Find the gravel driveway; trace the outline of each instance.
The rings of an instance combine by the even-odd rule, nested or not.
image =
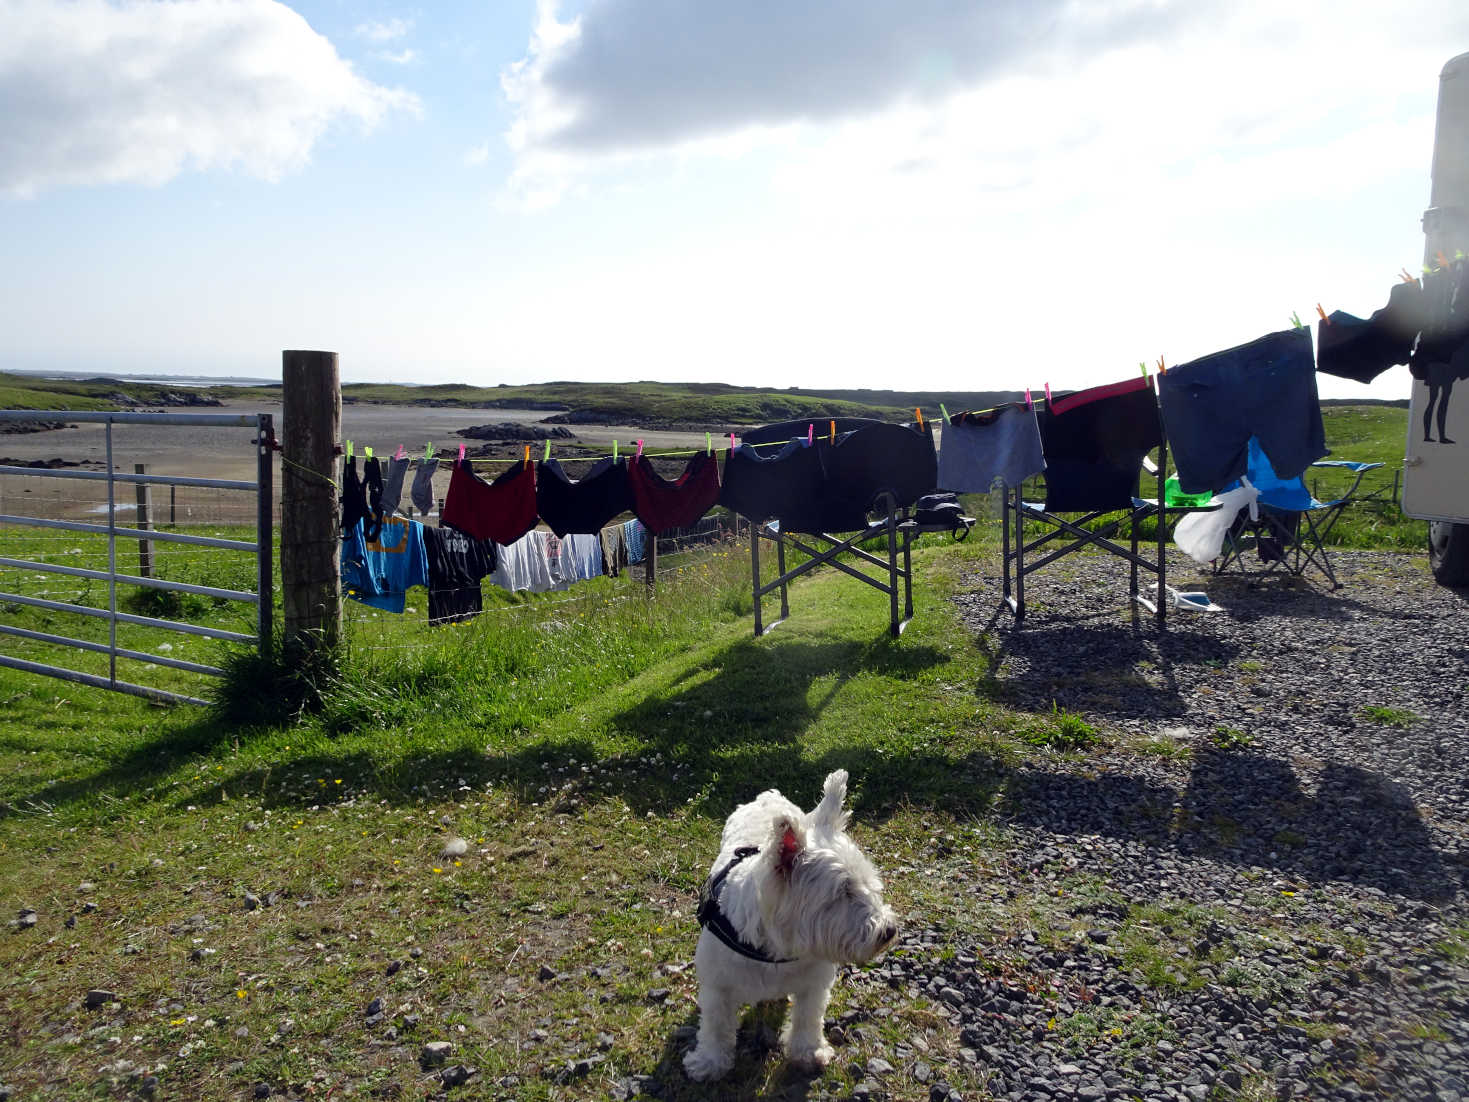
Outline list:
[[[1003,824],[972,873],[974,937],[953,955],[954,938],[916,927],[886,963],[852,974],[850,982],[927,995],[946,1007],[964,1045],[958,1054],[997,1099],[1469,1098],[1469,738],[1469,595],[1433,585],[1423,555],[1339,552],[1333,557],[1345,587],[1334,593],[1289,579],[1214,578],[1180,559],[1174,585],[1207,589],[1224,613],[1173,613],[1166,632],[1126,612],[1126,571],[1115,558],[1076,557],[1030,579],[1025,627],[997,614],[998,579],[976,575],[958,600],[978,643],[998,660],[996,675],[980,690],[1025,712],[1076,712],[1104,733],[1106,745],[1075,755],[1044,755],[1017,776],[1001,809]],[[899,1043],[895,1052],[937,1099],[951,1097],[945,1073]]]

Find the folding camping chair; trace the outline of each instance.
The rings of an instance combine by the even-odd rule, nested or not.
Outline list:
[[[1063,557],[1086,548],[1098,548],[1130,563],[1130,599],[1153,613],[1161,627],[1166,622],[1167,594],[1166,546],[1170,519],[1213,506],[1173,504],[1166,492],[1167,447],[1155,394],[1146,377],[1062,396],[1048,401],[1039,418],[1046,464],[1046,503],[1027,502],[1020,486],[1006,491],[1002,531],[1004,551],[1003,597],[1019,623],[1025,616],[1026,576]],[[1156,478],[1156,491],[1151,499],[1138,496],[1140,477],[1146,464]],[[1159,599],[1145,598],[1139,584],[1140,570],[1156,576]],[[1155,546],[1143,553],[1141,527],[1146,519],[1156,518]],[[1026,538],[1026,524],[1040,525],[1045,533],[1032,539]],[[1160,459],[1154,468],[1147,455],[1155,448]],[[1117,538],[1126,531],[1126,545]]]
[[[1235,564],[1241,572],[1267,574],[1279,569],[1299,577],[1312,564],[1327,577],[1333,590],[1340,588],[1325,547],[1326,539],[1345,507],[1352,502],[1366,473],[1383,466],[1382,462],[1364,463],[1339,460],[1317,461],[1311,467],[1342,470],[1354,476],[1351,486],[1343,495],[1327,502],[1318,501],[1305,484],[1303,476],[1282,480],[1274,471],[1257,438],[1250,437],[1246,479],[1259,491],[1258,519],[1251,520],[1247,512],[1242,513],[1227,536],[1220,559],[1215,562],[1214,573],[1219,574]],[[1254,548],[1263,566],[1253,572],[1245,563],[1245,551]]]

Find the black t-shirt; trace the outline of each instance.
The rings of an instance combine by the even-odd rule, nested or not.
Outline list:
[[[424,536],[428,562],[429,592],[428,614],[430,624],[454,622],[470,618],[482,610],[481,580],[496,568],[496,553],[494,544],[487,540],[478,540],[455,528],[446,526],[435,528],[424,526]]]

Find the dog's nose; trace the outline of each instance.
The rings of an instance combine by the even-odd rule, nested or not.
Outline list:
[[[895,938],[898,931],[898,926],[894,923],[889,923],[883,927],[880,932],[882,944],[890,942]]]

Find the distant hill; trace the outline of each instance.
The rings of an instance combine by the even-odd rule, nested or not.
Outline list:
[[[911,421],[916,407],[928,418],[937,418],[941,406],[952,412],[989,408],[1024,397],[1021,391],[891,390],[816,388],[765,389],[718,383],[595,383],[556,381],[538,384],[480,387],[463,384],[413,385],[351,382],[342,386],[343,402],[473,408],[543,410],[548,422],[558,424],[630,424],[652,429],[721,430],[802,418],[867,417],[890,421]],[[0,372],[0,408],[97,410],[177,406],[211,406],[223,401],[280,400],[280,384],[175,385],[101,377],[54,379]],[[1407,400],[1323,400],[1323,406],[1364,405],[1407,406]]]

